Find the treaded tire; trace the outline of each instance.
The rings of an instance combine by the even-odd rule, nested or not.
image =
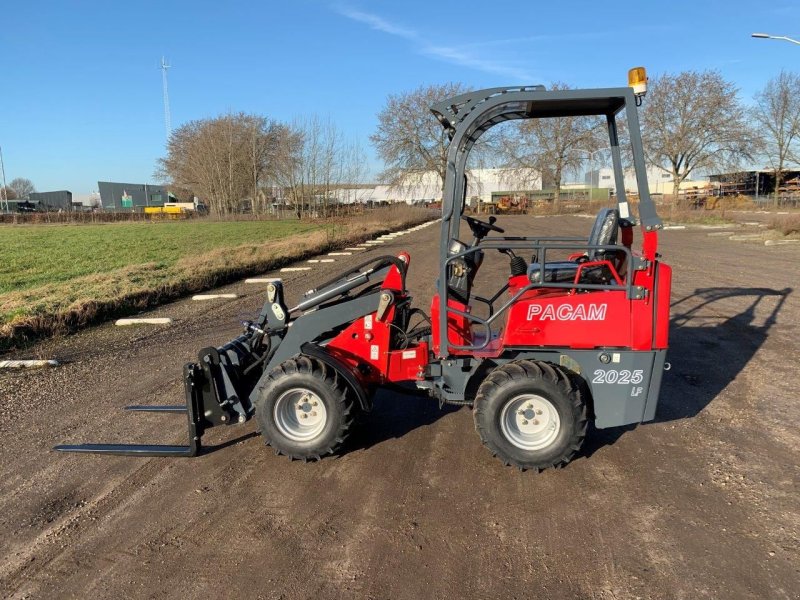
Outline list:
[[[585,437],[588,423],[586,403],[569,375],[560,367],[542,361],[521,360],[506,364],[493,370],[479,387],[473,409],[476,429],[484,445],[506,465],[513,465],[522,470],[532,469],[537,471],[566,465],[580,449]],[[507,432],[514,425],[503,425],[505,410],[520,398],[531,395],[547,400],[557,414],[558,427],[552,441],[543,440],[544,447],[531,449],[520,447]]]
[[[256,417],[266,444],[272,447],[276,453],[285,455],[293,459],[307,460],[318,460],[323,456],[335,453],[347,437],[353,420],[353,404],[350,391],[338,373],[321,361],[301,354],[285,361],[271,371],[265,384],[259,391],[259,395],[255,403]],[[311,392],[324,409],[325,419],[318,432],[312,431],[308,439],[292,439],[287,433],[286,418],[291,419],[291,413],[282,413],[284,398],[297,396],[299,390]],[[290,414],[281,420],[280,414]]]

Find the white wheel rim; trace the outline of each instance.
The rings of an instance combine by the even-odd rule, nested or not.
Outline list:
[[[560,418],[555,406],[548,400],[541,396],[533,394],[523,394],[513,398],[505,404],[500,416],[500,424],[502,432],[506,439],[517,448],[529,451],[540,450],[551,445],[558,436],[561,428]]]
[[[319,435],[325,427],[327,420],[327,413],[324,404],[318,395],[306,388],[294,388],[283,393],[276,401],[274,407],[274,421],[281,434],[293,441],[300,442],[308,441]]]

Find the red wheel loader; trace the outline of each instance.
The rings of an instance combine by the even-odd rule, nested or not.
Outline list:
[[[658,255],[658,231],[663,227],[649,195],[637,111],[642,89],[633,87],[549,91],[537,86],[488,89],[462,94],[430,108],[450,137],[442,209],[438,283],[428,315],[413,306],[405,284],[411,258],[405,253],[372,259],[308,291],[296,306],[288,307],[280,280],[270,284],[258,319],[245,323],[244,333],[226,344],[201,350],[197,361],[184,366],[186,406],[132,406],[130,410],[186,413],[190,443],[186,446],[88,444],[57,446],[60,451],[153,456],[194,456],[201,452],[201,439],[206,428],[257,420],[266,443],[292,459],[315,460],[337,451],[349,434],[357,412],[370,410],[376,388],[416,389],[441,403],[472,405],[477,432],[487,448],[505,464],[535,470],[566,465],[581,448],[590,420],[600,429],[653,420],[656,411],[668,340],[671,270]],[[471,148],[486,130],[507,120],[582,116],[604,116],[614,168],[617,206],[600,211],[587,237],[508,237],[492,217],[486,222],[464,215],[465,167]],[[487,251],[507,254],[510,270],[503,286],[490,299],[473,295],[473,285]],[[625,194],[618,130],[618,120],[626,121],[639,195],[638,215],[633,215]]]

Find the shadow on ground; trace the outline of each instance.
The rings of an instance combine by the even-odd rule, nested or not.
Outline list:
[[[348,452],[360,449],[367,449],[387,440],[401,437],[418,428],[430,425],[449,414],[457,411],[464,407],[449,405],[445,405],[440,409],[437,401],[425,395],[406,395],[387,390],[380,390],[375,397],[373,410],[369,413],[361,416],[343,451]]]
[[[778,290],[767,288],[732,288],[698,288],[691,294],[672,303],[668,360],[673,367],[664,377],[655,422],[667,422],[694,417],[713,401],[743,370],[766,340],[792,288]],[[612,445],[626,432],[635,429],[635,425],[600,430],[591,428],[582,452],[583,456],[589,457],[602,447]],[[777,301],[759,325],[756,312],[759,307],[767,298],[775,298]],[[737,305],[732,311],[728,301],[734,301]]]
[[[204,455],[233,446],[259,436],[260,435],[258,431],[253,431],[225,441],[215,444],[203,445],[201,451],[201,455]]]
[[[695,417],[744,370],[766,339],[792,289],[749,288],[702,288],[672,304],[669,359],[673,367],[665,376],[656,418],[657,423]],[[757,317],[757,309],[770,298],[777,300],[765,316]],[[733,311],[725,303],[732,300],[738,304]]]

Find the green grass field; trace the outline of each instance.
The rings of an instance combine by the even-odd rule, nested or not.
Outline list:
[[[44,225],[0,227],[0,243],[3,259],[0,263],[0,294],[71,280],[85,275],[111,272],[120,268],[139,264],[154,263],[159,267],[171,266],[180,259],[192,255],[200,255],[215,249],[268,242],[321,229],[321,225],[291,221],[214,222],[201,221],[132,223],[64,226]]]
[[[377,210],[345,220],[335,219],[312,223],[295,221],[227,221],[199,220],[174,222],[67,225],[0,225],[0,352],[55,333],[73,331],[83,326],[134,312],[257,273],[262,273],[328,249],[351,245],[381,231],[421,222],[431,218],[431,212],[405,205]]]

